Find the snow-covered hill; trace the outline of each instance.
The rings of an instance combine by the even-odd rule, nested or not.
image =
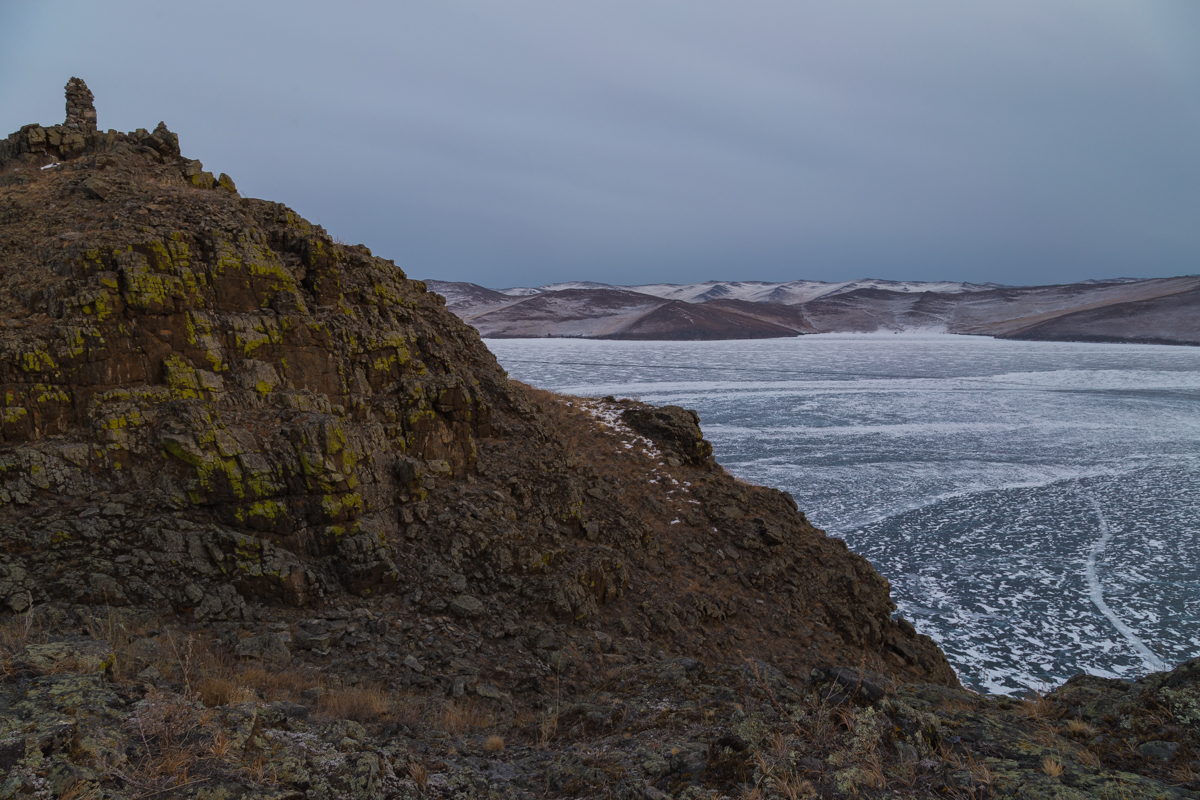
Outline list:
[[[1175,278],[1092,280],[1072,284],[1030,287],[952,282],[918,282],[865,279],[844,282],[796,281],[777,283],[753,281],[711,281],[693,284],[651,284],[623,287],[593,282],[572,282],[494,290],[467,283],[428,281],[429,288],[446,296],[448,308],[489,337],[578,336],[600,338],[684,339],[756,338],[818,332],[933,331],[1010,337],[1200,344],[1200,275]]]

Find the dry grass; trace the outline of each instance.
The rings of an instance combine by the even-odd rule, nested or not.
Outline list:
[[[131,760],[127,770],[109,769],[111,774],[136,789],[134,796],[145,797],[174,793],[196,782],[190,775],[191,770],[204,756],[199,740],[201,729],[208,723],[210,712],[201,708],[195,699],[151,688],[135,712],[126,720],[125,728],[142,747],[141,757]]]
[[[473,699],[446,702],[435,716],[433,726],[446,733],[453,735],[460,735],[473,730],[479,730],[492,727],[495,723],[494,718],[479,702]]]
[[[348,719],[360,722],[373,722],[389,716],[392,710],[392,700],[390,695],[380,687],[369,685],[363,685],[333,690],[322,694],[318,703],[319,711],[329,717],[340,719]]]
[[[775,787],[777,793],[786,800],[806,800],[817,797],[818,793],[811,782],[796,775],[785,775],[776,780]]]
[[[994,795],[997,775],[990,770],[985,764],[978,763],[973,757],[969,759],[969,766],[972,778],[987,790],[989,796]]]
[[[232,740],[226,735],[224,731],[218,730],[214,735],[209,745],[208,753],[211,758],[222,761],[229,757],[230,752],[232,745]]]
[[[1033,741],[1047,748],[1056,749],[1061,748],[1064,742],[1053,728],[1043,725],[1039,725],[1034,729],[1033,736]]]
[[[856,772],[854,793],[861,787],[876,791],[885,790],[888,785],[884,756],[879,747],[884,731],[883,720],[860,719],[853,706],[833,703],[831,694],[808,692],[789,709],[777,699],[765,676],[759,673],[757,664],[750,660],[755,682],[792,730],[792,736],[777,732],[769,739],[766,751],[755,751],[753,758],[758,776],[752,791],[746,796],[781,797],[793,800],[818,796],[812,783],[791,770],[790,755],[795,752],[827,759],[838,747],[842,731],[858,743],[851,755]],[[915,767],[909,767],[909,779],[915,778]],[[764,794],[768,781],[771,788],[770,793]]]
[[[253,761],[243,766],[239,772],[241,776],[253,784],[262,785],[273,785],[279,783],[276,763],[260,752]]]
[[[429,772],[427,767],[423,764],[417,761],[409,762],[407,769],[410,776],[419,789],[424,790],[427,784]]]
[[[505,742],[504,738],[498,735],[491,735],[485,740],[484,747],[485,750],[490,753],[494,753],[502,751],[505,747]]]
[[[538,742],[540,747],[546,747],[557,733],[559,717],[557,708],[545,713],[540,723],[538,733]]]
[[[39,627],[35,625],[34,616],[35,608],[30,597],[30,604],[25,613],[9,616],[0,623],[0,651],[5,655],[6,659],[17,653],[29,644],[39,640],[41,631]]]
[[[255,700],[300,702],[302,692],[321,685],[320,675],[311,669],[284,669],[234,658],[223,645],[211,639],[170,630],[146,639],[143,635],[146,631],[128,627],[111,613],[92,624],[91,636],[108,640],[116,655],[114,679],[128,681],[147,667],[153,667],[167,682],[182,686],[185,696],[198,695],[206,706],[213,707]]]
[[[522,388],[529,403],[549,418],[556,428],[557,437],[571,454],[594,450],[595,438],[589,424],[580,425],[582,419],[593,420],[579,405],[580,398],[575,398],[513,381]]]
[[[1077,761],[1085,766],[1095,769],[1099,769],[1103,766],[1100,757],[1096,753],[1089,749],[1084,747],[1079,747],[1074,751],[1073,755]]]
[[[131,797],[152,798],[179,796],[188,788],[212,780],[213,770],[225,764],[244,780],[265,786],[275,782],[275,768],[268,757],[247,761],[233,747],[229,732],[213,728],[210,707],[255,700],[298,699],[301,691],[319,684],[314,672],[275,669],[235,659],[213,639],[169,630],[157,634],[131,614],[112,609],[93,615],[85,624],[91,637],[108,641],[117,656],[110,677],[119,682],[129,681],[149,666],[162,678],[159,686],[148,686],[144,697],[123,724],[132,746],[128,760],[118,764],[98,763],[95,768],[108,779],[118,781]],[[21,648],[44,639],[33,610],[0,622],[0,653],[6,664]],[[377,698],[366,703],[345,702],[344,715],[356,719],[373,716],[379,704]],[[94,795],[86,783],[64,794],[77,800]],[[56,664],[55,672],[71,670],[69,658]],[[329,699],[340,700],[335,692]]]
[[[77,781],[64,790],[62,794],[59,796],[59,800],[95,800],[101,796],[99,788],[89,784]]]
[[[1020,710],[1027,717],[1032,720],[1047,720],[1055,718],[1057,709],[1053,703],[1041,692],[1035,692],[1033,697],[1021,701]]]
[[[1064,767],[1061,761],[1051,756],[1046,756],[1042,761],[1042,771],[1051,778],[1056,778],[1062,775],[1064,771]]]
[[[1091,725],[1081,720],[1074,719],[1067,721],[1066,726],[1068,735],[1081,739],[1089,739],[1097,736],[1097,730]]]
[[[779,738],[772,741],[774,760],[762,752],[756,752],[754,758],[757,769],[756,784],[743,796],[748,797],[780,797],[786,800],[804,800],[817,796],[817,792],[811,782],[788,769],[786,757],[790,748],[780,748]],[[874,786],[876,781],[872,778],[867,781]],[[882,774],[878,786],[882,788]]]
[[[1181,764],[1172,771],[1171,776],[1174,783],[1183,785],[1190,784],[1200,781],[1200,771],[1195,770],[1188,764]]]
[[[106,607],[102,613],[91,617],[87,621],[87,627],[89,634],[93,638],[106,640],[116,652],[128,647],[134,641],[145,636],[150,631],[144,624],[134,623],[111,607]]]
[[[210,677],[202,679],[198,688],[200,698],[204,705],[211,708],[255,700],[256,696],[254,690],[246,686],[241,686],[225,678]]]
[[[253,687],[268,702],[283,700],[294,702],[299,701],[303,692],[321,685],[320,676],[310,670],[288,670],[265,667],[256,663],[238,670],[238,681],[241,685]]]

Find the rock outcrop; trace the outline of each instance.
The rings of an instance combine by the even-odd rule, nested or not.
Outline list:
[[[45,602],[135,605],[196,622],[265,620],[273,610],[395,600],[401,609],[447,611],[490,635],[527,629],[531,619],[605,631],[651,650],[684,651],[711,639],[710,653],[766,648],[800,675],[821,660],[857,661],[907,677],[956,682],[936,647],[893,621],[887,583],[839,541],[825,538],[780,492],[737,484],[713,463],[693,414],[612,402],[583,406],[548,396],[537,407],[526,388],[509,381],[474,331],[445,310],[442,299],[363,246],[345,246],[280,204],[247,199],[179,153],[178,138],[161,123],[153,133],[101,134],[88,129],[87,87],[73,80],[69,106],[82,128],[26,127],[7,141],[0,198],[4,333],[0,343],[0,384],[5,398],[0,495],[0,598],[14,613]]]
[[[0,147],[0,393],[0,600],[12,614],[1,630],[0,796],[251,796],[412,797],[429,789],[517,797],[595,792],[732,791],[753,781],[753,755],[799,690],[858,670],[873,687],[914,680],[957,691],[957,679],[936,645],[893,614],[888,584],[867,562],[811,525],[786,493],[738,483],[714,462],[693,413],[628,401],[568,399],[511,382],[473,330],[447,311],[441,298],[362,245],[346,246],[280,204],[240,197],[231,181],[180,155],[178,138],[164,126],[128,134],[93,130],[85,85],[71,81],[68,126],[26,126]],[[518,742],[506,778],[488,777],[464,731],[485,729]],[[602,731],[609,737],[645,732],[644,752],[597,761],[570,748]],[[662,739],[687,736],[677,751]]]

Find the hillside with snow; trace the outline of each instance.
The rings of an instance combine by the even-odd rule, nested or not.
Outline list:
[[[628,339],[718,339],[767,338],[826,332],[929,331],[1015,338],[1092,341],[1131,341],[1176,344],[1200,344],[1200,275],[1171,278],[1092,280],[1072,284],[1026,287],[950,282],[915,282],[866,279],[845,282],[795,281],[776,283],[752,281],[710,281],[693,284],[651,284],[623,287],[591,282],[572,282],[494,290],[468,283],[429,280],[428,287],[446,297],[448,308],[488,337],[501,338],[557,336]]]

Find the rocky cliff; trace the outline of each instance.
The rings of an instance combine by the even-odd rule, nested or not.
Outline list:
[[[646,426],[635,403],[576,403],[548,396],[535,405],[527,388],[510,382],[474,332],[445,310],[441,299],[362,246],[344,246],[282,205],[239,197],[228,177],[216,179],[179,153],[177,138],[160,124],[153,133],[61,133],[29,125],[7,142],[0,202],[4,291],[0,375],[5,398],[0,518],[6,571],[0,593],[13,612],[48,600],[142,606],[196,621],[258,619],[272,607],[317,607],[390,598],[413,610],[451,611],[490,635],[526,630],[529,618],[546,619],[672,651],[739,634],[726,650],[777,647],[781,635],[797,671],[832,656],[909,676],[955,682],[938,650],[892,619],[887,584],[861,559],[811,526],[784,494],[738,483],[680,441],[702,436],[694,418],[677,412],[670,425]]]
[[[549,747],[541,767],[509,767],[501,795],[586,794],[621,785],[623,793],[739,791],[747,786],[771,725],[749,722],[737,691],[774,715],[805,686],[826,687],[821,703],[850,701],[863,687],[915,681],[958,689],[942,652],[893,613],[887,583],[863,560],[810,524],[788,495],[735,481],[714,462],[694,414],[680,409],[550,395],[509,381],[473,330],[447,311],[441,298],[365,247],[343,245],[280,204],[239,197],[233,181],[181,156],[177,137],[164,126],[128,134],[96,131],[87,88],[73,78],[64,126],[27,126],[0,145],[0,381],[5,398],[0,456],[0,599],[12,613],[2,633],[5,697],[0,715],[0,796],[373,797],[494,791],[470,753]],[[657,759],[619,756],[604,773],[578,748],[601,730],[618,738],[626,716]],[[543,768],[559,771],[541,787],[525,779]],[[667,754],[663,732],[691,743]]]

